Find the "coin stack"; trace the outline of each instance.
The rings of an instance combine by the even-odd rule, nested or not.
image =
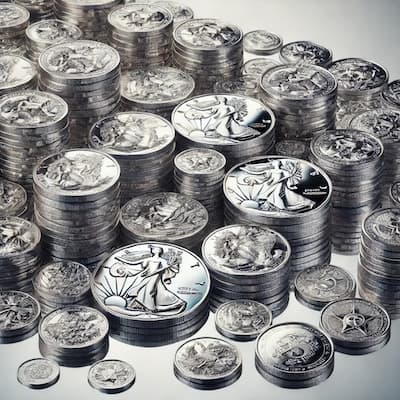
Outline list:
[[[298,272],[311,266],[328,264],[330,260],[331,252],[330,226],[332,185],[328,176],[318,167],[306,161],[294,158],[275,156],[269,156],[261,158],[251,159],[234,167],[227,173],[224,183],[225,222],[230,223],[263,224],[282,234],[289,242],[291,246],[291,256],[290,267],[292,281]]]
[[[286,43],[280,50],[280,58],[283,63],[288,64],[308,64],[317,65],[325,68],[329,67],[332,62],[332,51],[318,44],[314,43],[310,41],[296,41],[294,42]]]
[[[164,8],[170,11],[173,16],[173,20],[174,28],[180,24],[194,18],[194,13],[192,9],[186,5],[173,1],[167,1],[161,0],[163,1],[157,1],[153,2],[153,4]],[[143,2],[142,0],[139,2]]]
[[[150,68],[131,70],[124,72],[121,77],[121,108],[127,111],[142,111],[156,114],[170,120],[173,109],[182,102],[192,97],[195,87],[194,79],[186,73],[177,69],[170,67],[148,67]]]
[[[68,103],[70,112],[71,141],[70,147],[81,147],[86,143],[89,127],[103,117],[112,113],[117,109],[120,98],[120,58],[118,52],[107,45],[99,42],[80,40],[55,45],[44,51],[39,58],[39,89],[60,95]]]
[[[206,208],[197,201],[181,194],[164,192],[164,193],[145,194],[131,200],[122,207],[120,219],[121,231],[121,238],[124,244],[141,242],[154,240],[178,245],[195,252],[199,253],[202,241],[206,235],[209,218]]]
[[[32,277],[41,263],[41,233],[38,227],[34,224],[28,221],[18,217],[2,217],[0,220],[0,231],[2,239],[0,249],[0,290],[18,290],[32,292]]]
[[[275,118],[273,112],[258,100],[245,96],[230,94],[207,94],[190,99],[176,107],[172,114],[172,122],[177,133],[177,144],[180,151],[194,147],[214,149],[223,154],[226,158],[228,168],[251,157],[264,155],[272,152],[275,144]]]
[[[325,69],[321,67],[309,64],[291,64],[277,66],[266,71],[261,78],[261,100],[273,110],[277,119],[277,125],[276,132],[278,140],[289,139],[298,139],[308,141],[317,133],[335,127],[335,120],[337,89],[337,84],[334,76]]]
[[[400,258],[400,236],[399,234],[400,208],[388,208],[375,211],[366,218],[363,225],[362,243],[360,253],[358,267],[359,292],[362,297],[379,304],[385,308],[393,319],[400,318],[400,272],[398,267]]]
[[[310,161],[322,168],[329,176],[333,182],[332,205],[332,219],[331,223],[332,231],[331,237],[334,251],[341,254],[358,254],[362,227],[363,219],[381,204],[381,193],[383,169],[383,157],[384,149],[381,141],[368,133],[348,129],[328,131],[315,136],[311,143],[311,150]]]
[[[214,19],[193,19],[180,24],[175,30],[173,36],[173,62],[175,66],[189,73],[195,79],[197,92],[200,93],[211,92],[215,83],[222,80],[228,80],[240,76],[243,63],[243,35],[241,30],[236,26]]]
[[[383,107],[390,107],[395,109],[400,110],[400,80],[395,80],[388,84],[386,88],[382,91],[382,99]]]
[[[13,91],[29,89],[34,90],[37,84],[37,70],[34,64],[30,61],[22,56],[10,54],[0,54],[0,69],[1,73],[0,78],[0,96]]]
[[[59,365],[69,367],[81,367],[91,365],[97,361],[104,358],[108,351],[109,345],[109,324],[106,317],[101,313],[95,309],[84,306],[69,306],[64,308],[58,309],[48,314],[40,321],[39,328],[39,350],[43,357],[56,361]]]
[[[389,193],[390,205],[393,207],[400,208],[400,183],[399,181],[395,181],[390,187]]]
[[[7,217],[19,217],[27,219],[29,215],[28,198],[26,190],[20,185],[16,183],[0,178],[0,218]]]
[[[103,311],[109,319],[111,327],[111,336],[117,340],[130,344],[149,347],[173,343],[191,336],[201,328],[207,320],[209,315],[208,300],[210,285],[210,278],[206,267],[201,259],[186,249],[175,245],[156,242],[145,242],[127,246],[113,252],[99,267],[94,273],[92,281],[92,292],[97,307]]]
[[[77,149],[62,152],[43,159],[34,169],[34,217],[42,232],[44,249],[52,259],[75,261],[83,264],[89,268],[94,267],[113,247],[118,236],[118,229],[120,194],[119,183],[120,168],[117,162],[111,157],[101,152],[93,150]]]
[[[78,263],[70,261],[62,261],[58,262],[53,262],[45,265],[38,270],[32,280],[35,298],[40,302],[42,315],[46,315],[54,310],[74,305],[89,305],[91,298],[90,286],[91,274],[88,268]]]
[[[214,150],[209,149],[193,148],[180,153],[175,157],[174,164],[174,185],[177,192],[195,199],[201,203],[208,211],[210,228],[217,228],[223,225],[223,198],[222,187],[225,174],[226,159],[222,154]]]
[[[167,65],[170,63],[173,25],[173,17],[169,10],[153,4],[133,4],[123,5],[112,10],[108,16],[109,44],[119,51],[122,62],[123,69],[138,69],[149,66],[154,66]]]
[[[0,144],[1,148],[0,169],[2,176],[12,181],[20,183],[30,192],[32,188],[32,169],[41,158],[64,149],[69,139],[68,118],[68,105],[63,99],[50,93],[30,90],[22,90],[8,93],[0,97]]]
[[[98,121],[92,128],[89,135],[89,147],[106,152],[117,160],[121,169],[121,205],[133,198],[145,194],[172,190],[173,161],[175,146],[175,131],[168,121],[156,115],[145,113],[127,112],[125,113],[118,113]]]
[[[381,66],[375,63],[365,60],[357,58],[348,58],[334,61],[328,70],[335,76],[338,84],[338,99],[336,119],[336,124],[338,128],[348,128],[353,117],[358,113],[380,107],[382,91],[386,88],[388,80],[388,72]]]
[[[121,0],[54,0],[54,11],[56,18],[79,27],[83,33],[83,38],[103,42],[107,42],[107,31],[106,27],[107,23],[107,16],[111,9],[121,3]]]
[[[231,225],[219,229],[211,233],[204,241],[202,248],[202,256],[212,278],[212,289],[210,299],[211,309],[215,311],[220,305],[228,301],[239,299],[255,300],[268,306],[275,317],[284,311],[289,301],[289,270],[290,246],[286,239],[278,233],[265,227],[253,225]]]
[[[268,381],[280,387],[295,389],[296,388],[308,388],[319,384],[326,380],[332,374],[334,367],[334,346],[331,339],[323,332],[316,328],[307,324],[296,322],[289,322],[272,326],[263,332],[257,339],[255,360],[256,368],[261,375]]]
[[[81,30],[77,26],[60,20],[52,19],[48,19],[46,20],[42,20],[30,25],[26,30],[26,38],[27,56],[33,61],[37,62],[41,53],[49,47],[53,45],[65,42],[77,40],[81,38],[82,34]]]
[[[227,80],[223,80],[215,83],[214,88],[214,92],[220,94],[226,94],[226,93],[243,95],[255,98],[259,98],[259,76],[247,74],[242,76]]]
[[[13,3],[0,2],[0,54],[9,54],[24,55],[26,50],[25,45],[25,30],[29,23],[30,16],[29,11],[25,8]]]
[[[30,15],[30,22],[34,22],[45,19],[49,19],[54,16],[53,9],[53,0],[14,0],[15,4],[25,7],[29,11]]]
[[[298,140],[283,140],[275,144],[275,154],[282,156],[287,156],[307,160],[309,156],[309,151],[310,149],[308,144],[302,141]]]

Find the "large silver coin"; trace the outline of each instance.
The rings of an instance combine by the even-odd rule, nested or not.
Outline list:
[[[28,387],[32,389],[42,389],[47,388],[53,385],[58,381],[60,374],[60,370],[58,364],[54,361],[42,358],[37,358],[30,360],[26,361],[19,366],[17,374],[17,380],[23,385]]]

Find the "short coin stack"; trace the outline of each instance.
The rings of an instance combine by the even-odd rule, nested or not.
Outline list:
[[[114,112],[118,106],[120,97],[120,58],[118,52],[107,45],[99,42],[79,40],[60,44],[50,47],[42,53],[39,59],[39,89],[60,95],[68,103],[70,112],[71,140],[69,145],[79,147],[85,144],[90,126],[101,118]]]
[[[57,260],[66,260],[79,262],[88,267],[95,266],[113,247],[118,236],[118,230],[120,195],[119,181],[120,171],[118,163],[111,157],[103,153],[93,150],[78,149],[59,153],[42,160],[34,170],[34,217],[43,234],[43,246],[48,255]]]
[[[316,133],[335,127],[335,119],[337,88],[337,84],[334,76],[322,67],[308,64],[298,65],[281,65],[267,70],[261,78],[261,100],[273,110],[277,119],[277,128],[276,132],[278,140],[292,139],[310,140]]]
[[[243,42],[244,46],[244,50],[248,53],[260,56],[268,56],[273,54],[278,53],[282,46],[283,42],[281,37],[273,33],[263,30],[256,30],[246,33],[244,36]]]
[[[123,69],[135,69],[150,66],[166,65],[170,63],[171,53],[173,22],[173,16],[167,9],[153,4],[133,4],[123,5],[111,11],[108,16],[109,44],[119,51],[122,62]]]
[[[314,137],[311,143],[311,150],[310,161],[322,168],[332,180],[333,185],[332,204],[332,242],[335,252],[343,254],[358,254],[363,219],[372,211],[380,206],[383,169],[383,146],[380,140],[369,134],[361,131],[347,129],[343,130],[326,131]]]
[[[180,153],[175,157],[174,164],[174,183],[176,191],[197,200],[207,209],[209,217],[209,225],[216,228],[223,225],[223,195],[222,191],[223,181],[225,174],[226,158],[220,153],[212,149],[193,148]]]
[[[224,183],[225,223],[241,223],[266,225],[282,234],[289,241],[291,248],[291,280],[295,277],[296,273],[308,267],[329,263],[331,254],[330,227],[332,185],[327,175],[318,167],[306,161],[293,158],[276,156],[252,159],[236,166],[227,173]]]
[[[15,4],[25,7],[29,11],[30,15],[30,23],[35,22],[40,20],[52,18],[54,16],[53,9],[53,0],[14,0]]]
[[[180,24],[175,30],[173,36],[173,62],[175,66],[187,72],[192,75],[196,82],[196,88],[199,93],[211,91],[215,83],[219,81],[234,78],[240,75],[241,70],[243,63],[243,35],[241,30],[236,26],[214,19],[193,19]]]
[[[387,86],[382,92],[382,102],[384,107],[389,107],[394,108],[398,110],[400,110],[400,80],[396,80],[391,82],[387,85]]]
[[[121,168],[121,203],[125,204],[129,199],[145,194],[172,190],[173,161],[175,148],[175,133],[171,124],[166,120],[156,115],[146,113],[130,112],[116,113],[97,122],[92,128],[89,135],[89,147],[106,152],[117,160]]]
[[[255,98],[259,98],[259,76],[247,74],[242,76],[227,80],[223,80],[215,83],[214,88],[214,93],[227,94],[225,93],[237,94],[251,97]]]
[[[28,214],[28,198],[26,190],[20,185],[16,183],[0,178],[0,217],[17,217],[26,218]]]
[[[221,303],[237,299],[255,300],[268,306],[275,317],[284,311],[289,301],[289,270],[290,246],[286,239],[278,233],[265,227],[246,225],[233,225],[221,228],[211,233],[204,241],[202,249],[202,256],[210,272],[212,280],[212,290],[210,300],[210,306],[215,311]]]
[[[0,54],[0,69],[1,73],[0,80],[0,96],[7,93],[14,91],[28,89],[35,89],[37,84],[37,70],[34,64],[30,61],[22,56],[10,54]]]
[[[210,278],[206,267],[201,259],[185,249],[174,245],[156,242],[145,242],[127,246],[117,250],[109,256],[95,272],[92,281],[92,291],[96,305],[108,316],[111,326],[111,336],[117,340],[130,344],[141,346],[159,346],[179,341],[191,336],[201,328],[207,320],[209,315],[208,300],[210,285]]]
[[[360,252],[358,267],[359,290],[360,296],[382,305],[388,312],[392,319],[400,318],[400,270],[399,266],[400,254],[400,237],[399,233],[400,213],[399,208],[390,208],[375,211],[365,219],[363,227],[362,244]]]
[[[286,43],[280,50],[280,57],[282,62],[288,64],[308,64],[317,65],[323,67],[329,67],[332,61],[332,52],[328,49],[318,44],[308,41],[296,41],[294,42]]]

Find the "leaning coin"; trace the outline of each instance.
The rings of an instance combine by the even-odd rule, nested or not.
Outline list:
[[[32,389],[43,389],[49,387],[53,385],[58,381],[60,374],[60,370],[58,364],[54,361],[42,358],[37,358],[26,361],[19,366],[17,374],[17,379],[19,383]]]

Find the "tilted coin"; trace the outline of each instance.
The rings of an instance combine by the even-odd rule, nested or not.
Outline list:
[[[306,63],[315,65],[319,65],[324,67],[329,66],[332,60],[332,52],[326,48],[322,46],[312,42],[308,41],[296,41],[294,42],[286,43],[280,50],[280,56],[282,60],[286,63]]]
[[[257,55],[270,55],[278,52],[282,46],[283,42],[281,37],[273,33],[269,32],[265,30],[256,30],[246,33],[244,36],[243,42],[244,46],[244,50],[249,53]]]
[[[47,388],[55,384],[58,380],[60,375],[60,371],[59,367],[57,363],[51,360],[42,358],[39,358],[26,361],[19,366],[17,374],[17,380],[23,385],[28,387],[32,389],[42,389]]]

